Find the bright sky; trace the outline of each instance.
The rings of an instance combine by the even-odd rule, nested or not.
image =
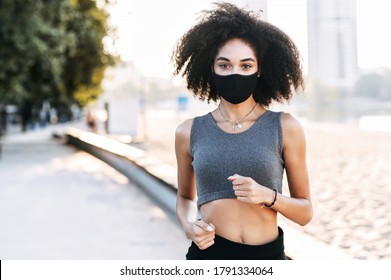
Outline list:
[[[210,8],[211,0],[117,0],[117,4],[111,9],[112,21],[118,28],[118,40],[116,44],[118,51],[124,60],[133,60],[145,76],[171,77],[172,69],[169,63],[169,58],[173,47],[178,38],[188,29],[192,26],[201,10]],[[357,20],[358,36],[358,60],[360,68],[374,68],[384,66],[391,68],[391,40],[389,34],[391,34],[391,0],[357,0],[358,16]],[[305,62],[307,58],[306,0],[268,0],[268,15],[269,21],[284,30],[297,43]]]

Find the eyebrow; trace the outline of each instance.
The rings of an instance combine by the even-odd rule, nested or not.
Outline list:
[[[252,58],[244,58],[246,59],[241,59],[240,62],[244,62],[249,61],[255,62],[256,61]],[[217,61],[221,60],[229,62],[230,60],[228,58],[224,57],[219,57],[215,60]]]

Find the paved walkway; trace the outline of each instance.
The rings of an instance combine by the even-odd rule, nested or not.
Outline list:
[[[13,133],[3,138],[3,152],[0,163],[0,259],[108,259],[137,259],[141,260],[154,259],[183,259],[188,246],[188,242],[172,216],[157,206],[144,192],[140,190],[125,177],[107,165],[88,154],[65,145],[51,137],[53,130],[50,128],[24,134]]]

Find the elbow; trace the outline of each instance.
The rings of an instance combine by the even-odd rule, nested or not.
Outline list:
[[[298,224],[301,226],[306,226],[312,219],[312,215],[313,214],[309,215],[303,218]]]
[[[312,220],[313,216],[313,210],[311,202],[309,200],[307,208],[304,212],[304,213],[301,218],[299,222],[298,220],[298,224],[301,226],[304,226],[308,224]]]
[[[304,226],[308,224],[309,224],[309,221],[310,223],[314,214],[313,213],[311,203],[308,208],[305,212],[306,212],[305,215],[304,214],[302,218],[298,223],[299,225]]]

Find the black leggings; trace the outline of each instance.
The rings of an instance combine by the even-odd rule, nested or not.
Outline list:
[[[186,255],[186,260],[286,260],[284,249],[283,230],[278,226],[279,235],[275,241],[261,245],[248,245],[234,242],[217,235],[215,237],[215,244],[204,250],[200,250],[197,245],[193,242],[191,244]]]

